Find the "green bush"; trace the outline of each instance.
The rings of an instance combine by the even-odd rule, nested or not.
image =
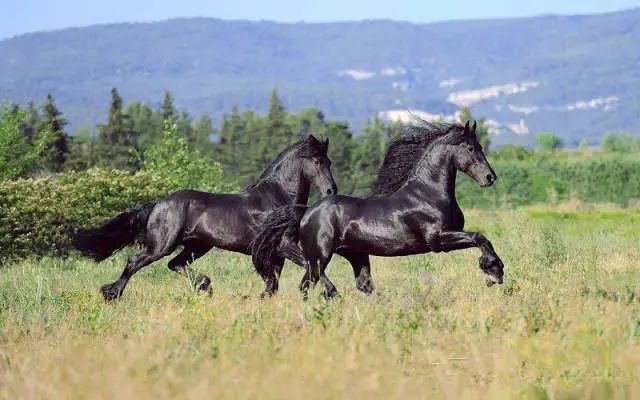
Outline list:
[[[212,163],[201,156],[199,152],[189,149],[185,141],[177,135],[173,126],[168,125],[162,139],[145,154],[145,169],[133,174],[127,172],[93,169],[81,172],[73,172],[40,179],[24,179],[0,181],[0,264],[12,259],[32,255],[66,255],[71,248],[68,234],[80,228],[95,226],[104,222],[127,208],[143,203],[155,201],[179,189],[191,188],[214,192],[225,191],[233,189],[222,183],[222,168],[216,163]]]
[[[576,159],[543,158],[521,161],[496,160],[491,162],[498,176],[498,180],[495,185],[489,188],[483,188],[466,176],[460,176],[456,192],[462,207],[481,208],[497,208],[507,206],[518,206],[536,203],[550,203],[574,199],[594,203],[600,202],[613,203],[625,206],[631,201],[640,199],[640,158],[609,158],[599,157]]]

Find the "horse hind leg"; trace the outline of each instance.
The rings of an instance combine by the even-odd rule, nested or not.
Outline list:
[[[294,241],[288,238],[283,238],[283,243],[279,246],[278,251],[279,255],[272,258],[269,262],[273,267],[269,275],[267,276],[262,276],[266,286],[265,290],[261,296],[262,298],[272,296],[277,293],[279,286],[279,280],[283,267],[285,259],[288,259],[300,267],[306,268],[307,262],[301,249]]]
[[[338,296],[338,292],[335,286],[326,275],[325,272],[327,266],[331,259],[331,255],[317,259],[309,259],[307,271],[300,282],[300,291],[302,292],[304,299],[308,299],[308,292],[311,287],[315,287],[318,281],[322,282],[324,286],[323,295],[327,300]]]
[[[198,243],[186,243],[182,251],[175,257],[169,261],[168,268],[175,272],[185,275],[189,281],[190,284],[199,291],[207,291],[211,296],[211,280],[208,276],[190,268],[190,265],[197,259],[201,257],[209,251],[213,247]]]
[[[144,267],[152,263],[169,254],[164,252],[156,253],[150,253],[145,250],[144,252],[133,256],[129,257],[126,265],[121,275],[118,280],[112,283],[103,285],[100,289],[105,300],[110,301],[115,300],[121,297],[126,286],[130,278],[137,272]]]
[[[155,229],[148,231],[145,240],[144,251],[136,255],[129,257],[126,265],[121,275],[118,280],[112,283],[103,285],[101,291],[105,300],[109,301],[117,299],[121,297],[126,286],[131,277],[141,269],[146,266],[172,253],[176,248],[178,244],[179,229],[175,228],[169,231]]]
[[[279,288],[279,278],[283,268],[284,262],[284,258],[280,257],[274,257],[270,262],[273,266],[271,273],[267,276],[262,276],[265,283],[265,291],[261,294],[261,298],[270,297],[276,294]]]
[[[323,296],[328,299],[338,296],[337,290],[325,273],[327,266],[331,260],[333,253],[333,231],[329,229],[322,234],[317,233],[308,239],[302,238],[301,242],[303,253],[307,261],[307,271],[300,284],[300,289],[305,299],[308,299],[308,291],[310,287],[314,287],[317,282],[321,280],[324,286]]]

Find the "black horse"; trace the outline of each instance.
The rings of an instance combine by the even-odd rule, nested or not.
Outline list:
[[[102,286],[102,293],[105,299],[112,300],[121,296],[128,281],[140,269],[172,253],[179,246],[183,246],[182,251],[167,264],[172,271],[187,273],[198,290],[209,290],[211,280],[187,267],[214,247],[251,255],[251,245],[263,221],[271,211],[286,205],[307,204],[311,183],[324,195],[337,194],[337,188],[330,170],[330,161],[327,155],[328,141],[322,142],[310,136],[283,151],[266,169],[255,184],[238,194],[217,194],[188,190],[181,190],[153,204],[148,204],[127,210],[109,221],[104,226],[94,229],[80,231],[72,237],[73,245],[85,255],[101,261],[123,247],[136,241],[144,246],[142,252],[129,258],[122,274],[116,282]],[[276,291],[278,282],[264,275],[268,291]],[[280,273],[284,259],[279,259],[280,267],[273,266],[275,272]]]
[[[305,294],[310,286],[321,279],[325,287],[325,296],[332,297],[338,293],[325,274],[325,269],[335,252],[351,262],[355,276],[357,289],[366,293],[373,292],[369,255],[390,257],[435,252],[446,252],[478,246],[482,253],[478,263],[488,277],[487,284],[503,283],[503,264],[488,239],[480,233],[463,231],[464,216],[456,200],[455,187],[457,170],[464,172],[484,187],[492,185],[498,177],[487,161],[475,133],[476,125],[436,124],[420,121],[419,125],[405,127],[404,132],[392,140],[386,152],[384,162],[372,187],[372,193],[366,198],[357,198],[343,195],[326,197],[308,208],[304,206],[290,206],[274,211],[266,220],[261,233],[256,237],[252,254],[255,267],[264,275],[273,274],[280,253],[297,254],[297,262],[308,260],[308,269],[299,287]],[[296,246],[299,240],[301,249]]]

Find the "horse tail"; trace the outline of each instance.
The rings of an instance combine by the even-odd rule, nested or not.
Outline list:
[[[102,226],[93,229],[81,230],[72,235],[71,239],[74,247],[81,252],[84,256],[92,258],[98,262],[102,261],[110,256],[115,252],[132,243],[142,241],[150,215],[155,206],[155,203],[149,203],[128,209],[110,220]]]
[[[285,258],[289,259],[300,266],[306,266],[306,260],[302,251],[297,244],[298,240],[300,223],[304,214],[308,207],[304,205],[291,205],[278,208],[269,214],[263,223],[261,230],[253,241],[251,246],[252,250],[252,260],[257,271],[261,276],[265,277],[270,276],[276,263],[273,261],[279,258]]]

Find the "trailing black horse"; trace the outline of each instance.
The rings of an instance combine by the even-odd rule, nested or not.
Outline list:
[[[181,245],[183,250],[167,264],[174,271],[188,273],[194,284],[201,290],[208,290],[211,282],[209,278],[188,268],[189,264],[215,247],[251,255],[251,245],[263,221],[270,212],[282,206],[307,203],[312,183],[324,195],[337,194],[337,188],[330,170],[330,161],[327,155],[328,141],[322,142],[310,136],[283,151],[267,168],[255,183],[239,194],[217,194],[188,190],[178,191],[154,204],[149,204],[126,210],[101,227],[77,232],[72,238],[74,246],[85,255],[101,261],[123,247],[136,242],[142,245],[144,251],[129,258],[122,274],[116,282],[102,286],[103,297],[108,300],[119,298],[131,277],[142,268],[172,253]],[[274,257],[275,262],[281,264],[272,266],[270,274],[262,276],[266,283],[268,291],[276,291],[278,282],[269,277],[279,275],[284,259]],[[295,261],[302,262],[295,254],[290,257]]]
[[[386,152],[384,162],[372,187],[371,193],[366,199],[341,195],[326,197],[308,208],[301,206],[290,206],[274,211],[265,221],[262,232],[256,237],[252,255],[255,267],[263,275],[273,275],[282,254],[297,254],[307,260],[308,268],[299,288],[306,293],[310,285],[322,279],[327,297],[335,296],[338,292],[324,273],[334,253],[341,255],[352,264],[358,290],[368,293],[373,291],[369,255],[389,257],[435,252],[446,252],[478,246],[482,253],[479,261],[480,267],[488,277],[487,284],[503,283],[503,264],[487,238],[480,233],[463,231],[464,216],[456,200],[455,187],[457,171],[464,172],[484,187],[491,186],[498,178],[487,161],[475,133],[476,125],[436,124],[420,121],[419,125],[405,127],[403,133],[392,140]]]

